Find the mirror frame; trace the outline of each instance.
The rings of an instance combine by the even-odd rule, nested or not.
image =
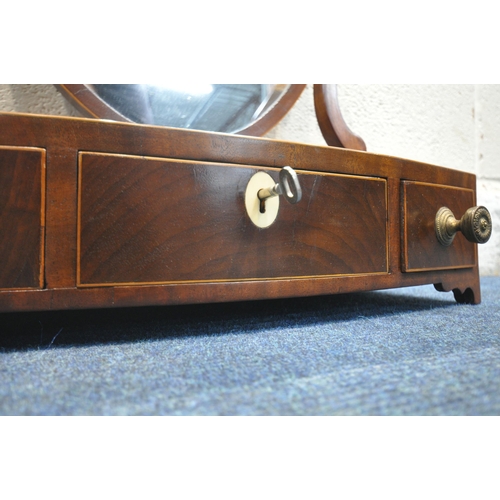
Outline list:
[[[133,123],[133,121],[123,115],[103,100],[91,89],[90,84],[55,84],[56,88],[62,93],[65,98],[85,116],[93,118],[113,120]],[[291,84],[284,93],[270,109],[255,121],[251,123],[247,126],[234,132],[234,134],[256,136],[262,136],[278,124],[281,119],[285,116],[299,98],[307,84]]]
[[[341,112],[338,97],[337,84],[314,84],[314,103],[317,120],[324,139],[329,146],[338,147],[362,151],[367,151],[366,145],[363,139],[349,128]]]

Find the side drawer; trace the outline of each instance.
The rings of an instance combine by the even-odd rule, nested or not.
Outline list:
[[[414,272],[445,269],[452,269],[474,267],[477,261],[477,254],[476,245],[468,241],[461,233],[457,234],[452,244],[447,247],[441,245],[437,239],[434,225],[436,213],[443,206],[450,208],[457,218],[461,217],[467,209],[475,205],[475,194],[473,190],[449,186],[410,181],[402,181],[402,252],[402,267],[404,272]]]
[[[44,279],[45,186],[46,157],[45,149],[4,146],[0,146],[0,289],[19,289],[42,288]]]
[[[77,283],[79,287],[249,280],[286,279],[356,274],[387,273],[387,184],[385,179],[298,171],[304,197],[297,205],[291,205],[281,200],[277,220],[267,229],[258,228],[250,221],[245,208],[245,191],[250,178],[261,169],[278,179],[279,168],[198,162],[169,159],[79,152]]]

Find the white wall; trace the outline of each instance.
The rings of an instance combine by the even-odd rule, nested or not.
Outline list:
[[[493,218],[493,234],[488,244],[479,246],[480,269],[483,275],[500,275],[500,85],[410,85],[373,84],[369,85],[338,84],[340,105],[348,126],[365,140],[368,151],[407,158],[456,169],[473,172],[477,175],[478,203],[487,206]],[[52,85],[5,85],[0,85],[0,111],[10,111],[79,116]],[[317,124],[314,110],[312,86],[308,85],[302,96],[287,116],[267,136],[273,138],[316,144],[325,144]]]
[[[4,84],[0,84],[0,111],[11,111],[23,113],[31,113],[70,116],[81,116],[62,96],[53,85],[39,84],[18,84],[12,85]]]

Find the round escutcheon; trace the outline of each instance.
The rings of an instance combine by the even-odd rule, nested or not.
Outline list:
[[[276,220],[279,209],[280,197],[278,196],[266,199],[264,212],[261,212],[261,201],[258,197],[258,192],[262,189],[275,187],[276,181],[270,175],[265,172],[258,172],[251,177],[248,183],[245,194],[245,204],[247,213],[253,223],[260,228],[267,228]]]

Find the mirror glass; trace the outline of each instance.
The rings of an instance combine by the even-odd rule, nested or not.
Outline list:
[[[267,117],[267,130],[275,125],[294,103],[305,85],[273,84],[215,84],[193,83],[180,85],[170,84],[105,84],[61,85],[57,86],[72,98],[73,102],[89,114],[101,118],[123,119],[132,122],[228,133],[239,133],[250,130],[251,126]],[[101,113],[103,103],[111,109],[112,116]],[[100,102],[101,108],[93,106],[92,100]],[[80,87],[77,94],[72,87]],[[270,116],[276,116],[271,124]]]

